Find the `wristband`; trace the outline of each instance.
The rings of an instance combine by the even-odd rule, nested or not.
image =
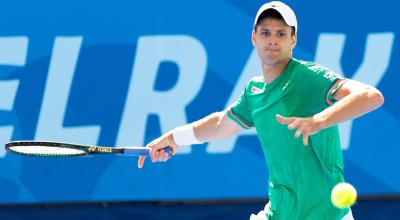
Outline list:
[[[194,144],[200,144],[204,142],[201,142],[196,138],[194,134],[193,125],[189,124],[182,126],[176,128],[172,131],[174,142],[179,146],[183,145],[184,146],[188,146]]]

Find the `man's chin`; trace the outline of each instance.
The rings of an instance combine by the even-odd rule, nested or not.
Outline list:
[[[271,66],[280,64],[281,63],[286,61],[286,59],[278,57],[266,57],[268,58],[264,58],[262,61],[263,64],[267,65],[271,65]]]
[[[275,65],[280,63],[281,61],[278,59],[264,59],[263,63],[267,65]]]

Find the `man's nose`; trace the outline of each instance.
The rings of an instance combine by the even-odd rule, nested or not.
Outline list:
[[[277,41],[273,40],[272,39],[269,43],[269,45],[275,45],[273,46],[277,45]]]
[[[269,40],[269,45],[275,45],[273,46],[277,45],[278,41],[276,37],[271,37]]]

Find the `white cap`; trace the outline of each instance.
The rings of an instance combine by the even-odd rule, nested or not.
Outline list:
[[[272,1],[261,6],[257,13],[256,17],[255,18],[254,25],[256,25],[260,15],[265,11],[269,9],[273,9],[280,13],[288,26],[294,26],[296,34],[298,29],[297,26],[297,21],[296,16],[293,10],[287,5],[279,1]]]

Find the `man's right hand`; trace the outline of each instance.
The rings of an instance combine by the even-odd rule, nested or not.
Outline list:
[[[169,132],[150,142],[146,147],[148,147],[152,148],[150,155],[152,162],[163,162],[167,161],[169,158],[169,154],[162,149],[170,146],[172,150],[172,156],[176,151],[178,146],[176,144],[173,138],[173,136],[172,132]],[[142,156],[140,156],[138,160],[138,168],[142,168],[146,157]]]

